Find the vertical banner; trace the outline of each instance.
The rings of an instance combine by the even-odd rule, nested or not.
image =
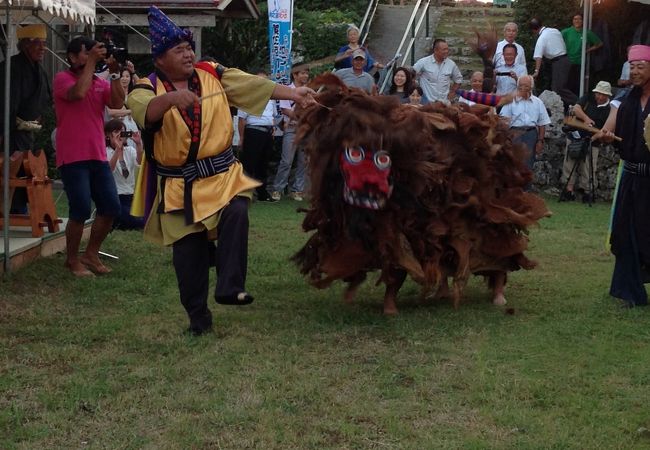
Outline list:
[[[271,73],[271,80],[286,85],[290,84],[291,60],[292,31],[293,8],[293,0],[268,0],[269,30],[269,42]]]

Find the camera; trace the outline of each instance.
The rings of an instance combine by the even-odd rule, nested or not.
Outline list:
[[[106,58],[113,56],[120,64],[124,64],[128,57],[128,53],[126,48],[116,46],[111,38],[101,41],[104,45],[106,49]]]
[[[120,137],[125,138],[131,138],[133,136],[133,132],[131,131],[121,131],[120,133]]]
[[[496,72],[495,75],[498,76],[508,76],[508,77],[512,74],[509,72]]]

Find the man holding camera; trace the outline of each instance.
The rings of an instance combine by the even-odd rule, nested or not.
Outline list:
[[[571,158],[568,141],[565,151],[561,182],[567,184],[559,200],[572,201],[576,199],[574,187],[577,174],[578,188],[583,193],[582,202],[591,204],[594,200],[593,191],[597,188],[596,168],[600,147],[604,144],[600,141],[594,141],[591,146],[591,152],[587,151],[588,147],[584,140],[592,135],[587,132],[574,131],[579,134],[578,139],[584,144],[578,158]],[[586,95],[580,98],[572,111],[575,116],[587,125],[601,129],[604,125],[610,113],[610,101],[612,94],[610,82],[600,81],[593,90],[591,95]],[[591,161],[589,158],[591,153]]]
[[[59,169],[69,203],[69,219],[66,229],[66,257],[65,266],[76,276],[89,276],[108,273],[112,271],[99,260],[99,248],[112,227],[113,219],[120,214],[120,204],[113,176],[107,160],[104,133],[104,111],[106,106],[116,110],[123,106],[125,94],[120,81],[119,64],[113,57],[106,58],[106,46],[86,37],[79,37],[72,40],[67,47],[67,57],[71,69],[56,74],[53,84],[55,109],[57,118],[56,149],[56,162]],[[97,209],[97,214],[93,223],[88,244],[82,256],[78,254],[85,221],[91,216],[91,198]],[[95,75],[96,65],[105,61],[110,69],[110,82],[101,79]]]
[[[508,43],[503,46],[500,61],[502,62],[495,68],[496,82],[496,95],[503,95],[508,94],[516,90],[518,78],[524,75],[527,75],[527,70],[525,65],[517,63],[518,51],[518,46]]]

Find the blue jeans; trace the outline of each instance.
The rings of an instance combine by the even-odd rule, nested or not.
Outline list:
[[[275,179],[273,190],[278,192],[282,192],[288,184],[290,170],[295,156],[296,159],[296,169],[294,182],[291,188],[291,192],[303,192],[305,188],[305,158],[303,149],[297,149],[294,144],[295,134],[295,129],[287,129],[284,134],[282,144],[282,152]]]
[[[107,161],[88,160],[61,165],[59,169],[69,203],[69,218],[78,222],[83,222],[91,217],[91,198],[95,205],[99,216],[117,217],[120,213],[121,207],[114,179]]]

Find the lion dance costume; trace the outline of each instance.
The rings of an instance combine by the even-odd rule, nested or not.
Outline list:
[[[349,90],[329,75],[315,79],[315,84],[328,87],[317,99],[318,103],[302,112],[298,136],[308,155],[311,186],[311,203],[303,223],[304,230],[313,233],[304,246],[293,258],[313,286],[324,289],[337,279],[349,283],[344,297],[349,301],[369,271],[380,271],[380,281],[385,282],[384,314],[396,314],[395,296],[408,274],[429,292],[445,295],[448,278],[453,281],[452,298],[456,308],[471,274],[484,275],[494,291],[494,303],[504,305],[503,289],[508,271],[533,268],[536,264],[523,254],[528,245],[527,229],[550,214],[541,198],[523,190],[533,177],[525,163],[526,149],[513,143],[508,134],[506,125],[480,105],[470,108],[434,104],[419,108],[401,104],[393,97],[372,97],[356,90]]]

